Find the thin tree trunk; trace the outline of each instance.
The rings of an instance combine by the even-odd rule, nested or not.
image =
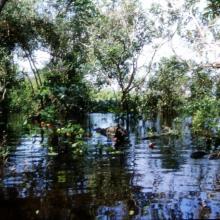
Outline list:
[[[3,90],[2,95],[0,98],[0,103],[4,101],[7,89],[6,91],[6,88],[3,88],[2,92]]]
[[[34,69],[32,65],[32,63],[28,54],[26,50],[24,50],[25,53],[27,58],[28,58],[29,63],[32,71],[33,72],[37,87],[37,88],[41,87],[39,85],[37,74]]]
[[[29,51],[29,55],[31,62],[32,60],[32,64],[38,77],[39,82],[42,87],[42,81],[38,70],[32,57]]]
[[[0,82],[2,83],[2,87],[0,83],[0,85],[1,89],[0,92],[2,93],[0,97],[0,103],[4,101],[7,89],[7,86],[8,82],[7,84],[5,77],[3,82]]]
[[[126,91],[122,91],[121,106],[123,114],[124,112],[125,114],[126,126],[126,130],[129,131],[129,116],[128,101],[128,93]]]

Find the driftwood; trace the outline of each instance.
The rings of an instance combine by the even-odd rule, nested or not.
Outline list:
[[[118,125],[119,126],[113,126],[105,128],[96,128],[95,131],[103,135],[104,136],[105,136],[112,139],[115,138],[116,142],[121,143],[125,141],[127,136],[128,136],[127,131],[125,129]]]
[[[213,62],[215,63],[211,63],[203,65],[203,67],[211,67],[217,69],[219,69],[220,67],[220,63],[218,62]]]

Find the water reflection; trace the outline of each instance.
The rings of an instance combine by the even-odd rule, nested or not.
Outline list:
[[[48,155],[48,148],[44,146],[46,142],[42,143],[40,135],[35,137],[34,142],[31,136],[23,135],[19,139],[12,137],[10,143],[12,150],[7,164],[1,168],[0,191],[0,208],[3,219],[123,219],[169,219],[210,218],[215,219],[220,217],[219,211],[220,205],[219,176],[220,162],[206,159],[194,160],[189,157],[193,147],[190,134],[185,126],[184,128],[187,132],[181,137],[164,137],[155,141],[156,145],[153,149],[149,148],[150,140],[141,140],[146,134],[147,127],[155,126],[155,123],[140,121],[130,128],[129,144],[125,145],[121,154],[113,155],[106,153],[106,149],[113,143],[105,137],[96,133],[94,129],[98,127],[104,128],[116,124],[116,119],[113,114],[91,114],[87,122],[87,129],[92,134],[91,138],[86,138],[85,142],[88,146],[88,155],[75,159],[70,154],[56,155]],[[99,150],[101,145],[102,151]]]

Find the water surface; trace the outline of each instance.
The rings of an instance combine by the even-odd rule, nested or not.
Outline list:
[[[200,218],[209,219],[215,219],[220,218],[220,178],[219,174],[220,166],[220,160],[211,160],[207,158],[196,160],[189,158],[194,146],[188,127],[184,126],[184,136],[176,138],[164,137],[155,141],[156,145],[154,149],[149,148],[150,141],[140,139],[146,135],[146,128],[155,123],[139,121],[130,128],[129,143],[122,147],[122,154],[111,154],[106,150],[113,145],[112,141],[94,131],[98,127],[104,128],[116,124],[114,114],[90,114],[85,126],[92,135],[84,140],[88,147],[88,153],[83,157],[73,158],[71,154],[57,155],[50,155],[45,138],[43,144],[39,133],[29,135],[24,132],[19,134],[11,133],[8,144],[11,150],[7,163],[0,168],[0,208],[2,219],[104,219],[196,219]]]

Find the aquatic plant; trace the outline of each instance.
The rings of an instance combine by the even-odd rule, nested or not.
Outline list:
[[[8,147],[4,146],[1,146],[0,144],[0,164],[4,164],[7,160],[9,154],[9,150]]]
[[[63,144],[67,146],[68,149],[68,146],[74,156],[81,156],[85,154],[87,150],[87,149],[83,140],[83,139],[85,132],[83,128],[78,124],[77,124],[70,122],[67,125],[57,129],[55,132],[57,133],[59,141],[59,145],[61,145]]]

